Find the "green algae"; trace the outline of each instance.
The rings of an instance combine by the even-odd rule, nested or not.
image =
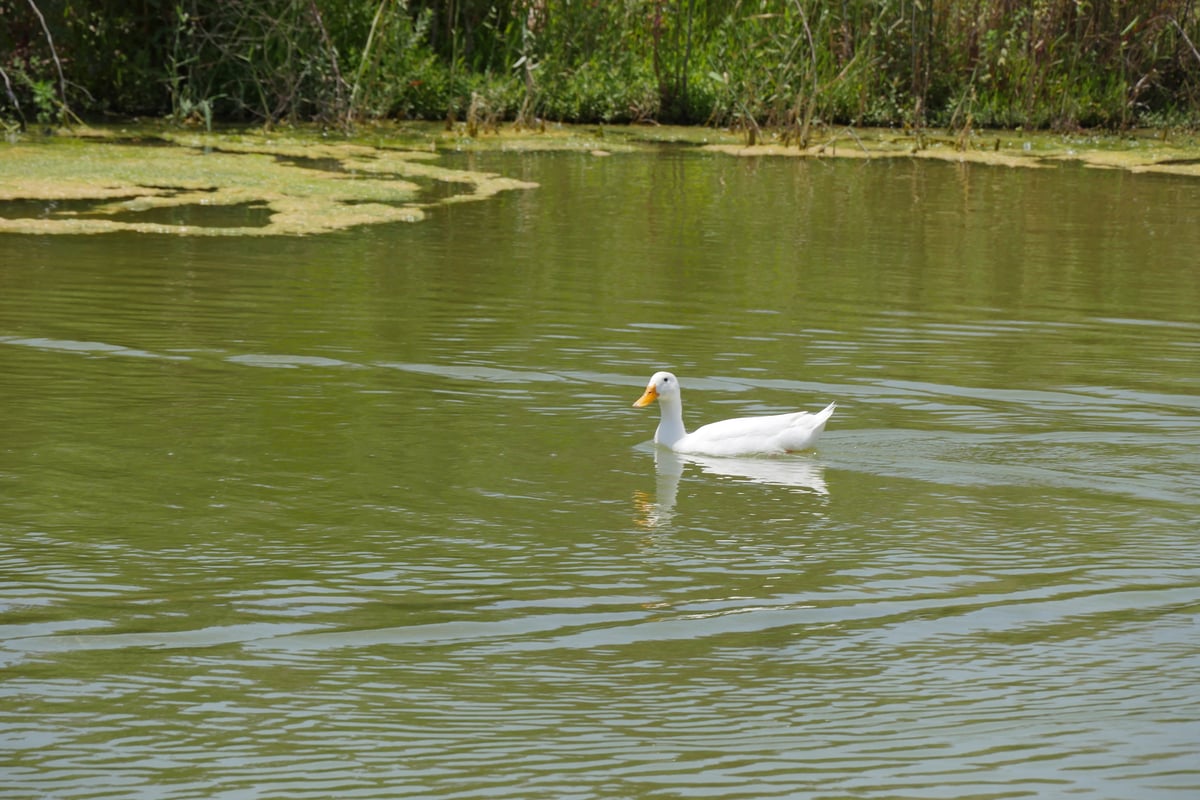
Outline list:
[[[121,231],[219,236],[320,234],[365,225],[420,221],[432,207],[488,199],[500,192],[534,188],[536,184],[489,173],[447,168],[437,162],[445,151],[571,151],[598,157],[678,146],[737,157],[866,158],[915,158],[1027,168],[1047,168],[1074,161],[1095,168],[1200,176],[1200,145],[1194,137],[1170,140],[1143,132],[1116,136],[977,131],[957,137],[874,129],[818,129],[811,145],[802,148],[780,136],[767,135],[751,146],[740,133],[709,128],[656,126],[544,126],[534,130],[504,126],[483,135],[470,136],[463,125],[374,125],[355,140],[332,140],[301,130],[283,135],[257,130],[205,134],[158,128],[131,134],[121,129],[92,129],[36,141],[16,141],[0,147],[0,233],[78,234]],[[241,219],[243,224],[195,224],[207,216],[183,211],[255,209],[255,214],[208,215],[207,219]],[[172,222],[172,210],[191,223]]]
[[[1200,177],[1200,143],[1193,137],[1174,141],[1146,132],[1121,136],[1085,134],[1074,136],[1006,131],[977,131],[968,136],[953,137],[923,134],[919,136],[890,130],[844,129],[826,131],[808,147],[800,147],[775,138],[751,146],[742,141],[709,143],[703,149],[735,156],[774,156],[820,158],[909,158],[1027,168],[1053,167],[1065,162],[1077,162],[1092,168],[1121,169],[1132,172],[1152,172]]]
[[[0,232],[80,234],[123,231],[221,236],[248,235],[296,235],[325,233],[363,225],[423,220],[428,208],[447,203],[486,199],[502,191],[533,188],[534,184],[488,173],[448,169],[436,164],[437,153],[348,142],[325,142],[247,134],[203,135],[160,134],[152,140],[127,141],[99,135],[6,145],[0,164]],[[265,225],[211,226],[165,223],[152,213],[167,208],[265,206]],[[439,183],[453,185],[456,192],[449,196],[430,188]],[[28,212],[41,200],[41,213]]]
[[[476,137],[466,137],[462,125],[452,129],[406,126],[408,133],[430,147],[475,150],[529,151],[538,150],[575,150],[600,155],[677,146],[742,157],[776,156],[810,158],[913,158],[1014,167],[1043,168],[1074,161],[1089,167],[1200,176],[1200,137],[1192,133],[1168,137],[1161,131],[1142,130],[1113,134],[1086,131],[1073,134],[1031,131],[978,129],[954,136],[927,130],[918,133],[893,129],[816,126],[808,146],[800,147],[786,131],[766,131],[751,145],[743,132],[695,126],[639,125],[611,126],[584,125],[578,126],[551,125],[539,130],[504,128]]]

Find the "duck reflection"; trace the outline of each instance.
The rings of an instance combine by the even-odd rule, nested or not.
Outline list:
[[[746,481],[788,487],[827,496],[828,490],[824,477],[824,467],[806,459],[793,457],[783,458],[748,458],[683,455],[661,448],[655,448],[655,494],[652,499],[646,492],[638,491],[634,492],[634,503],[637,514],[635,521],[639,526],[650,528],[661,527],[670,523],[674,516],[679,483],[687,464],[697,465],[703,472]]]

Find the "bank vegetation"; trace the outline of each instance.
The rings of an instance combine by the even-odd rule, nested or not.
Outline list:
[[[508,0],[0,0],[0,120],[8,130],[109,117],[153,116],[202,127],[228,121],[261,124],[312,122],[343,130],[374,119],[437,119],[466,124],[474,134],[506,124],[535,128],[546,121],[709,124],[740,129],[752,139],[765,129],[805,144],[818,125],[938,127],[961,132],[977,127],[1062,129],[1200,128],[1200,11],[1191,0]]]

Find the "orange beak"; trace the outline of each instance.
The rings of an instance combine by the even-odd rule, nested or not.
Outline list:
[[[653,385],[649,385],[643,394],[633,405],[635,407],[643,407],[653,402],[658,396],[656,389]]]

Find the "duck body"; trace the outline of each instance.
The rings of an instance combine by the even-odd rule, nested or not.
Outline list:
[[[720,456],[766,455],[800,451],[814,446],[837,404],[831,403],[819,413],[797,412],[775,415],[732,419],[711,423],[688,433],[683,423],[681,396],[678,379],[670,372],[657,372],[652,376],[644,394],[634,403],[634,407],[643,407],[657,400],[661,411],[661,420],[654,437],[655,444],[685,454]]]

